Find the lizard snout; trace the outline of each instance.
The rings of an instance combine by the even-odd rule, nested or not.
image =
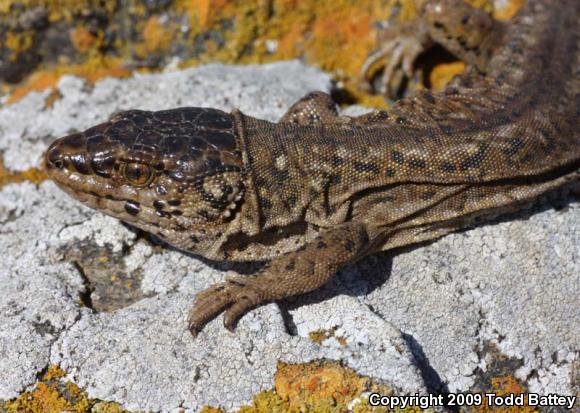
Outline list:
[[[86,139],[82,134],[76,133],[56,140],[50,145],[45,154],[44,159],[44,165],[46,170],[49,174],[58,170],[68,169],[85,175],[91,173],[90,162],[86,153]]]

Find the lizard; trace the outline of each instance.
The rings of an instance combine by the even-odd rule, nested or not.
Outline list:
[[[528,0],[515,19],[503,24],[458,0],[422,1],[415,31],[404,27],[395,35],[385,36],[385,44],[369,61],[395,53],[380,83],[386,95],[397,70],[409,71],[419,52],[438,42],[468,63],[467,69],[440,92],[421,91],[396,102],[388,111],[374,111],[358,117],[340,116],[329,94],[314,91],[295,103],[278,122],[264,121],[235,110],[229,113],[213,108],[190,107],[156,111],[129,110],[113,115],[108,121],[56,140],[46,151],[43,162],[52,180],[68,194],[87,205],[151,233],[179,249],[189,251],[212,260],[267,262],[251,277],[230,273],[225,280],[197,294],[188,319],[188,328],[195,337],[211,319],[224,312],[224,326],[232,331],[241,315],[262,304],[313,291],[328,282],[340,268],[370,254],[435,239],[524,206],[550,193],[563,194],[578,187],[580,172],[580,25],[580,3],[576,0]]]

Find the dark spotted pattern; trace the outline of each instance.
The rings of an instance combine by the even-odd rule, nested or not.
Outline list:
[[[50,176],[66,191],[83,202],[151,232],[173,244],[212,259],[270,261],[254,277],[233,277],[198,294],[188,324],[195,335],[206,322],[224,310],[225,327],[232,328],[240,314],[259,304],[314,290],[327,282],[338,269],[370,253],[434,239],[489,217],[523,206],[551,192],[560,193],[578,185],[580,162],[579,105],[580,87],[579,2],[575,0],[528,0],[521,14],[510,25],[493,21],[488,15],[457,0],[434,0],[421,3],[421,28],[401,31],[399,50],[407,64],[430,42],[438,41],[469,64],[468,71],[440,93],[422,92],[393,104],[389,113],[377,111],[358,117],[339,116],[330,96],[320,92],[310,93],[295,104],[277,124],[246,116],[235,110],[231,115],[214,109],[186,108],[158,112],[130,111],[114,115],[109,122],[58,140],[48,149],[45,160]],[[387,78],[395,72],[386,69]]]
[[[127,201],[125,204],[125,211],[131,215],[137,215],[140,211],[140,207],[138,202],[131,201]]]

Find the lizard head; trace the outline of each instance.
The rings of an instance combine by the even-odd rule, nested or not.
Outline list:
[[[132,110],[113,115],[110,120],[82,132],[60,138],[51,144],[44,156],[44,165],[51,179],[66,192],[84,204],[152,233],[178,247],[205,254],[236,214],[244,193],[241,156],[237,144],[233,116],[219,110],[202,108],[181,108],[155,112]]]

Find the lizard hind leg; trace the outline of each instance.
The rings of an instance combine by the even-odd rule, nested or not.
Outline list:
[[[396,99],[398,90],[403,80],[403,76],[413,77],[414,63],[418,56],[432,46],[432,42],[424,25],[420,19],[398,26],[388,26],[381,30],[378,36],[379,48],[371,54],[361,68],[360,75],[363,84],[370,85],[375,74],[382,67],[383,71],[375,91],[392,99]]]
[[[313,240],[297,251],[282,255],[274,259],[254,276],[229,275],[223,283],[217,284],[201,292],[197,296],[189,316],[189,329],[195,337],[204,325],[220,313],[225,311],[224,326],[232,331],[238,319],[250,309],[268,302],[313,291],[324,284],[345,264],[356,261],[368,252],[369,242],[366,227],[362,224],[350,222],[336,227],[324,230]]]
[[[414,70],[414,63],[418,56],[435,44],[439,44],[458,58],[484,72],[490,56],[500,41],[505,30],[505,24],[495,20],[487,13],[470,5],[463,0],[431,0],[423,1],[417,19],[395,26],[388,26],[380,30],[378,35],[379,49],[370,55],[361,70],[361,78],[369,84],[381,61],[387,59],[377,92],[392,99],[396,99],[396,92],[400,86],[403,75],[412,78]]]
[[[426,2],[422,10],[422,19],[432,39],[467,64],[477,67],[480,71],[485,71],[489,58],[500,41],[505,30],[505,24],[495,20],[486,12],[467,3],[463,0],[439,0]]]

